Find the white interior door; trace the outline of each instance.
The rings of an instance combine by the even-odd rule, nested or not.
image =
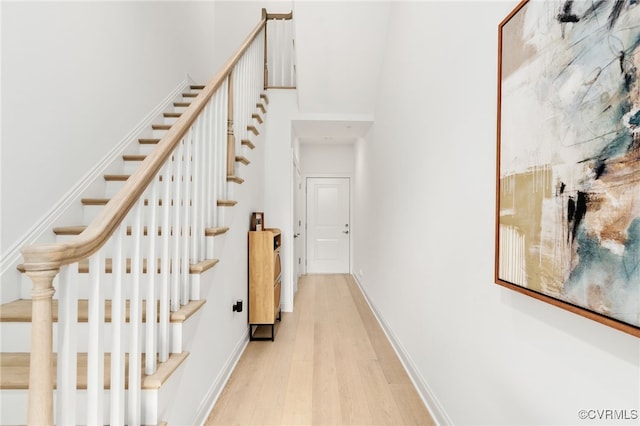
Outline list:
[[[349,213],[350,207],[349,203],[350,197],[349,190],[350,182],[349,178],[307,178],[307,273],[349,273],[350,267],[350,228]]]

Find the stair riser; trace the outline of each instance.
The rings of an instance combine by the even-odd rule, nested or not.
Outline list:
[[[167,130],[163,130],[153,129],[152,132],[152,138],[162,138],[167,132]]]
[[[22,425],[27,423],[27,409],[28,395],[27,390],[1,390],[0,393],[0,424],[5,425]],[[142,390],[141,395],[142,417],[141,424],[159,424],[159,415],[158,410],[162,408],[157,399],[161,398],[165,399],[170,398],[170,390],[165,390],[162,388],[159,390]],[[76,398],[76,424],[81,425],[87,424],[87,413],[88,399],[86,390],[78,390]],[[110,391],[105,389],[103,403],[103,410],[105,423],[109,423],[110,397]],[[126,408],[128,405],[128,391],[124,392],[124,402]],[[54,413],[55,408],[57,393],[58,392],[54,391]]]
[[[163,117],[162,120],[162,124],[166,124],[173,125],[178,119],[178,117]]]
[[[196,259],[199,261],[206,259],[215,259],[215,249],[216,237],[211,236],[209,237],[205,237],[204,253],[201,253],[201,259]],[[130,258],[133,251],[134,237],[129,235],[124,238],[123,251],[125,257]],[[112,258],[115,251],[113,241],[111,241],[106,244],[102,250],[103,256],[106,258]],[[148,236],[143,236],[141,239],[142,253],[145,255],[149,253],[149,246],[150,242]],[[56,236],[56,242],[61,243],[71,242],[77,236],[65,235]],[[159,244],[163,243],[161,237],[156,237],[156,242]],[[156,247],[156,258],[159,258],[158,254]],[[218,243],[222,237],[217,237]]]
[[[141,165],[142,161],[124,161],[123,170],[123,174],[127,174],[129,175],[134,173],[138,168]],[[108,192],[109,188],[107,188]]]
[[[76,286],[77,299],[88,299],[90,294],[92,279],[89,274],[75,274],[70,279]],[[105,299],[109,300],[113,299],[113,276],[110,274],[104,274],[102,278],[102,289]],[[31,299],[32,282],[26,275],[22,274],[20,278],[21,282],[21,299]],[[122,286],[123,294],[125,298],[130,298],[134,285],[133,273],[124,275]],[[147,274],[141,274],[141,279],[143,283],[140,289],[142,298],[145,298],[148,279]],[[156,299],[159,299],[159,289],[162,284],[162,276],[158,274],[155,279],[156,290]],[[175,276],[169,275],[169,286],[171,286]],[[52,297],[57,300],[60,294],[57,290]],[[58,289],[58,277],[54,281],[54,288]],[[192,281],[197,274],[189,274],[189,280]]]
[[[105,182],[105,198],[111,198],[124,186],[127,181],[121,180],[111,180]],[[122,173],[130,175],[134,173],[140,165],[141,161],[127,161],[127,163],[131,163],[131,166],[127,166],[127,170]]]
[[[251,159],[251,157],[253,150],[251,150],[248,146],[244,145],[241,145],[241,155],[245,157],[246,158]]]
[[[212,222],[208,226],[224,227],[229,225],[228,219],[230,218],[231,214],[225,214],[226,210],[233,209],[232,205],[227,207],[218,207],[216,211],[214,211],[214,217]],[[104,207],[103,205],[89,205],[87,206],[83,206],[83,225],[88,225],[92,223],[92,221],[96,219]],[[146,209],[149,207],[146,205],[142,215],[142,221],[144,227],[150,217],[150,211]],[[156,221],[159,226],[162,222],[162,212],[160,208],[156,214]],[[230,187],[229,194],[232,198],[233,195],[233,191]],[[126,222],[130,223],[131,219]]]
[[[173,109],[174,112],[184,113],[187,109],[187,107],[178,106],[174,106]],[[181,99],[179,102],[183,102]],[[188,100],[187,102],[189,102]]]
[[[148,155],[152,153],[155,148],[156,148],[157,144],[139,144],[138,149],[138,154],[143,155]]]
[[[0,344],[3,352],[30,352],[30,341],[31,323],[0,323],[0,330],[2,334],[0,337]],[[182,352],[183,338],[189,335],[182,329],[186,327],[186,323],[169,323],[169,330],[170,352],[175,353]],[[77,352],[88,352],[89,333],[89,327],[88,323],[78,323],[75,332],[77,340]],[[103,328],[104,338],[103,343],[105,352],[111,352],[113,349],[112,334],[112,323],[104,323]],[[121,344],[125,352],[129,352],[131,341],[132,326],[127,322],[123,328]],[[53,331],[53,351],[58,352],[58,336],[59,324],[54,322]],[[146,325],[141,328],[139,342],[144,351],[144,347],[146,336]],[[156,342],[160,345],[159,326],[156,326]]]
[[[106,206],[103,204],[98,205],[83,205],[83,225],[87,225],[97,218],[102,210]],[[152,206],[146,205],[143,207],[141,219],[142,219],[143,226],[150,222],[152,212],[151,210]],[[158,205],[156,212],[156,222],[159,226],[162,222],[164,212],[162,207]],[[128,223],[133,222],[133,217],[131,215],[124,220]]]

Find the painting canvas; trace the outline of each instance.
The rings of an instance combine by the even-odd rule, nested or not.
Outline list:
[[[640,0],[608,1],[524,1],[499,25],[498,124],[496,242],[495,274],[497,283],[590,318],[636,336],[640,336]]]

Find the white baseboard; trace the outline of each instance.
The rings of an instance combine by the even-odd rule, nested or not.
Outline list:
[[[374,315],[390,342],[393,348],[407,372],[417,391],[437,425],[451,425],[454,424],[440,403],[434,393],[417,368],[411,357],[406,351],[389,326],[373,305],[362,284],[354,274],[353,276],[365,298]]]
[[[155,118],[167,109],[171,102],[184,91],[187,86],[194,83],[187,74],[184,80],[134,128],[99,162],[77,182],[75,186],[70,190],[31,228],[4,253],[0,262],[0,276],[4,276],[9,268],[15,268],[21,261],[21,250],[24,246],[36,243],[42,237],[45,232],[51,231],[55,223],[73,204],[94,181],[104,174],[104,170],[121,156],[127,146],[136,140],[142,132],[150,128]]]
[[[224,366],[212,384],[202,401],[193,421],[189,424],[198,425],[204,425],[209,415],[220,396],[232,373],[240,359],[249,342],[247,330],[239,340]]]

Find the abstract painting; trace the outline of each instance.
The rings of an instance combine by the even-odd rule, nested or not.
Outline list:
[[[495,282],[499,284],[640,337],[640,0],[608,0],[568,1],[523,1],[499,26],[498,124]]]

